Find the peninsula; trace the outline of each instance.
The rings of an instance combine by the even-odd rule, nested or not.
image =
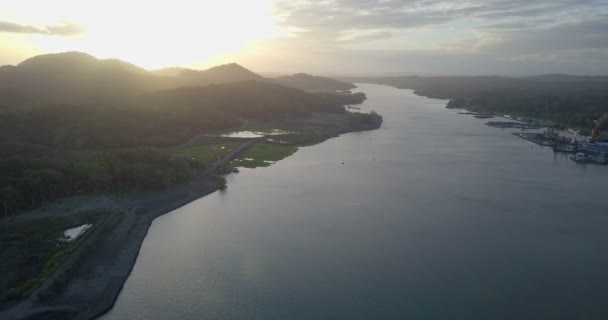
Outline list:
[[[0,142],[0,197],[3,215],[0,221],[1,271],[3,275],[1,287],[0,319],[92,319],[111,308],[134,264],[142,242],[152,221],[161,215],[226,186],[224,175],[238,172],[239,167],[267,166],[296,152],[299,147],[317,143],[346,132],[377,129],[382,124],[382,117],[375,113],[347,112],[345,106],[362,102],[366,98],[363,93],[336,92],[331,89],[321,93],[307,78],[306,86],[315,88],[309,92],[294,88],[294,79],[284,86],[279,79],[266,79],[236,64],[224,65],[204,71],[177,69],[149,71],[119,60],[101,60],[83,53],[72,52],[34,57],[18,65],[0,67],[0,93],[2,97]],[[72,236],[61,235],[71,230],[85,230]]]

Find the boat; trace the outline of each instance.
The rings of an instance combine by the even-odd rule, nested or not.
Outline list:
[[[598,154],[608,154],[608,143],[596,142],[595,143],[589,142],[581,142],[580,147],[581,150],[587,153]]]
[[[578,152],[573,157],[569,158],[577,163],[587,164],[591,164],[608,165],[608,162],[606,158],[606,154],[604,153],[597,154],[593,154],[582,152]]]

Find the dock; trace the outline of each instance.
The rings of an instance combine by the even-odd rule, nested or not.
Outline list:
[[[487,113],[473,112],[458,112],[458,114],[465,115],[482,116],[495,116],[491,113]]]
[[[511,133],[514,135],[525,140],[527,140],[541,146],[551,147],[555,152],[571,153],[575,153],[578,151],[579,147],[577,142],[573,143],[569,140],[558,136],[545,133],[521,133]]]
[[[489,126],[501,128],[510,128],[525,129],[523,130],[530,129],[540,129],[546,126],[543,126],[545,125],[525,123],[512,121],[489,121],[485,123],[485,124]]]

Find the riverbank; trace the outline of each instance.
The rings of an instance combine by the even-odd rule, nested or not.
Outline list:
[[[215,191],[222,187],[223,182],[204,173],[193,178],[190,182],[167,191],[148,195],[135,200],[126,201],[114,200],[113,206],[123,210],[124,216],[114,229],[80,261],[64,286],[49,298],[41,299],[38,295],[34,294],[15,305],[6,311],[0,312],[0,318],[9,320],[16,319],[91,319],[110,309],[129,275],[138,255],[142,243],[152,222],[155,218],[178,208],[186,204]]]
[[[37,294],[33,294],[29,297],[16,303],[0,313],[0,319],[92,319],[101,315],[111,309],[132,269],[137,259],[141,246],[154,219],[195,200],[221,189],[226,183],[210,174],[227,164],[256,143],[256,138],[242,143],[188,182],[165,191],[140,195],[124,199],[105,199],[100,204],[107,205],[124,213],[122,220],[78,262],[65,283],[48,297],[41,297]],[[382,123],[380,115],[366,116],[362,114],[345,113],[340,115],[320,114],[308,119],[290,119],[284,122],[289,125],[298,124],[305,130],[322,127],[322,130],[300,135],[298,139],[309,142],[313,141],[318,143],[334,136],[349,132],[376,129]],[[83,199],[81,205],[90,205],[89,201],[93,201],[93,197]]]
[[[406,90],[398,90],[386,86],[360,85],[369,97],[362,110],[376,109],[387,120],[380,130],[344,135],[311,147],[301,148],[295,155],[266,169],[246,170],[228,177],[228,190],[225,194],[215,193],[156,220],[143,244],[138,260],[116,303],[103,320],[228,319],[232,320],[379,319],[607,319],[604,280],[608,273],[608,256],[601,254],[608,248],[604,192],[608,173],[602,166],[577,166],[564,155],[555,155],[547,148],[533,146],[511,135],[512,129],[500,130],[482,124],[487,121],[459,115],[445,108],[445,101],[421,98]]]

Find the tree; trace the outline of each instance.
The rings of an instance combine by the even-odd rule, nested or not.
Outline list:
[[[2,202],[5,215],[6,214],[10,213],[10,208],[12,208],[17,200],[19,193],[13,186],[5,186],[0,188],[0,198]]]

